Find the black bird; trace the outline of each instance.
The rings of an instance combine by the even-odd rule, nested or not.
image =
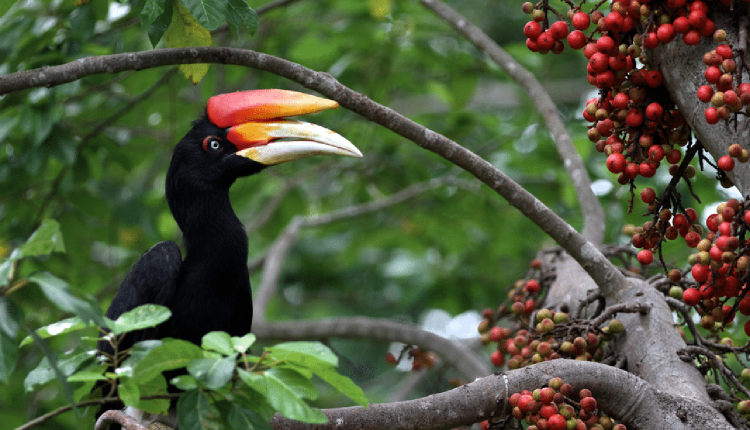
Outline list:
[[[282,90],[255,90],[218,95],[209,99],[205,115],[193,123],[192,129],[176,145],[166,178],[166,197],[170,210],[183,234],[186,255],[184,261],[177,243],[170,241],[159,242],[141,256],[120,286],[106,313],[107,317],[114,320],[124,313],[140,305],[149,303],[167,306],[172,312],[170,319],[156,327],[128,334],[118,345],[119,352],[129,348],[137,341],[170,337],[188,340],[199,345],[203,336],[212,331],[224,331],[236,337],[250,332],[252,319],[252,299],[247,267],[248,251],[247,237],[242,224],[233,211],[229,197],[229,188],[237,178],[252,175],[271,165],[315,155],[330,154],[362,157],[360,151],[346,139],[332,131],[313,124],[283,118],[339,107],[336,102],[306,94]],[[108,341],[100,340],[97,347],[100,352],[111,355],[114,351]],[[116,409],[117,405],[107,404],[101,410]],[[108,395],[109,385],[104,385],[102,395]]]

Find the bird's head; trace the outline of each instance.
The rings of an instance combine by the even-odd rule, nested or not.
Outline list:
[[[253,174],[268,166],[311,156],[328,154],[361,157],[361,152],[350,142],[338,134],[321,126],[301,121],[285,119],[289,117],[307,114],[338,107],[337,102],[298,92],[274,89],[236,92],[214,96],[209,99],[205,116],[195,122],[189,133],[180,141],[175,149],[168,178],[186,180],[199,187],[229,186],[236,178]]]

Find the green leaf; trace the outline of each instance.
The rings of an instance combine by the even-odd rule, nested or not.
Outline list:
[[[11,254],[11,258],[4,259],[0,259],[3,263],[0,263],[0,286],[7,286],[11,276],[11,273],[14,261],[18,259],[13,258],[14,254],[19,254],[16,249],[15,251]]]
[[[232,346],[236,352],[244,353],[254,344],[256,340],[256,335],[249,333],[241,337],[231,337]]]
[[[173,4],[172,0],[146,0],[140,15],[142,29],[147,33],[151,42],[153,47],[157,45],[170,25],[172,20]]]
[[[72,317],[41,327],[35,331],[38,336],[43,339],[87,328],[89,326],[78,317]],[[19,346],[22,347],[33,342],[33,338],[30,335],[23,339],[23,340]]]
[[[177,416],[180,430],[216,430],[220,429],[219,413],[217,408],[209,402],[209,398],[202,392],[198,390],[192,390],[184,393],[177,402]]]
[[[10,336],[4,331],[0,330],[0,381],[7,382],[16,365],[19,358],[18,347],[14,338]]]
[[[202,348],[205,349],[218,352],[224,355],[229,355],[235,352],[232,343],[232,339],[228,333],[224,332],[214,331],[203,336],[202,341]]]
[[[213,390],[219,389],[230,381],[234,371],[237,353],[220,359],[206,358],[193,360],[187,367],[188,372],[193,376],[207,388]]]
[[[198,384],[196,380],[193,376],[189,375],[180,375],[171,379],[170,383],[179,389],[185,391],[194,389],[198,388]]]
[[[274,375],[277,378],[292,389],[292,390],[298,397],[311,400],[316,400],[318,397],[318,390],[310,380],[294,370],[287,368],[274,368],[266,372]]]
[[[272,347],[268,348],[268,352],[274,356],[277,360],[288,360],[300,363],[305,363],[312,359],[313,364],[320,362],[326,363],[334,367],[338,365],[338,359],[334,353],[327,347],[319,342],[289,342],[278,344]]]
[[[251,388],[263,394],[270,405],[282,415],[288,418],[307,423],[325,423],[329,421],[322,411],[313,408],[306,404],[304,400],[298,396],[292,388],[271,373],[267,372],[262,375],[257,375],[242,369],[238,369],[239,374],[242,381]]]
[[[157,326],[167,320],[171,317],[171,313],[170,309],[164,306],[152,304],[146,304],[137,307],[129,311],[124,313],[108,326],[114,334],[118,334]]]
[[[3,332],[11,338],[15,338],[23,322],[24,317],[22,309],[19,307],[9,298],[5,296],[0,296],[0,332]]]
[[[48,272],[37,272],[28,277],[29,281],[37,283],[41,288],[47,299],[60,309],[64,311],[73,313],[77,315],[85,322],[93,321],[97,326],[104,326],[104,320],[98,304],[91,303],[74,296],[70,291],[67,283],[61,279],[56,277]]]
[[[137,381],[133,378],[122,378],[118,387],[118,394],[124,404],[128,406],[136,407],[140,396],[140,392]]]
[[[41,225],[19,249],[23,257],[46,255],[54,251],[59,252],[65,252],[65,248],[63,242],[58,221],[48,219],[43,221]]]
[[[104,373],[108,366],[104,364],[93,366],[78,372],[74,373],[67,378],[68,382],[80,382],[93,381],[106,380]]]
[[[160,395],[167,394],[167,383],[163,375],[159,375],[147,381],[141,381],[134,378],[124,378],[124,382],[121,383],[118,390],[125,404],[154,414],[162,414],[167,413],[170,406],[170,399],[159,399],[141,400],[140,397]],[[127,397],[122,396],[124,391]]]
[[[207,46],[211,46],[211,36],[210,32],[201,26],[191,14],[189,10],[180,4],[176,4],[177,8],[172,15],[172,21],[165,34],[167,48],[186,47]],[[187,64],[178,66],[185,76],[195,84],[199,83],[208,71],[208,64]]]
[[[192,343],[184,340],[176,339],[164,339],[163,344],[153,349],[137,364],[133,370],[133,378],[143,382],[150,380],[165,371],[185,367],[193,360],[203,357],[203,351],[198,347]]]
[[[264,420],[254,411],[236,404],[231,404],[230,409],[227,415],[226,420],[230,428],[234,430],[272,430],[272,426]]]
[[[249,7],[245,0],[228,0],[225,18],[228,22],[238,27],[247,29],[253,36],[257,30],[259,22],[259,19],[256,11]]]
[[[210,31],[214,30],[225,21],[225,17],[227,8],[227,0],[180,0],[180,3],[186,7],[201,26]]]
[[[362,389],[351,381],[351,379],[338,373],[333,367],[317,366],[311,369],[317,376],[359,405],[369,409],[368,400]]]
[[[93,355],[89,352],[82,352],[82,353],[67,355],[58,360],[55,357],[55,366],[51,365],[48,357],[43,358],[37,366],[27,376],[24,382],[24,387],[27,391],[31,391],[36,387],[47,383],[58,377],[57,371],[67,381],[69,376],[74,374],[85,362],[94,360]]]
[[[74,412],[78,417],[79,413],[78,409],[75,405],[75,397],[73,389],[67,380],[67,376],[58,365],[58,358],[55,352],[48,346],[44,340],[37,336],[35,332],[28,330],[35,343],[44,354],[55,376],[62,386],[63,395],[70,404]],[[76,366],[70,373],[75,371]],[[65,360],[63,364],[68,363]],[[29,377],[27,374],[27,381]]]
[[[130,374],[132,375],[132,371],[138,364],[141,361],[147,356],[149,352],[163,344],[162,340],[146,340],[137,342],[129,349],[127,358],[122,363],[122,368],[130,368],[131,370]]]

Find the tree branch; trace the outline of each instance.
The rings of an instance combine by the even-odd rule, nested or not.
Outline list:
[[[423,5],[440,17],[471,42],[478,49],[486,54],[525,90],[541,115],[555,142],[557,150],[574,185],[584,219],[583,236],[595,245],[600,245],[603,241],[605,225],[605,214],[597,197],[592,191],[590,178],[585,166],[572,141],[558,113],[557,107],[535,76],[514,59],[481,30],[446,4],[438,0],[420,0]]]
[[[524,390],[541,387],[553,377],[560,377],[578,390],[585,388],[590,389],[597,402],[598,407],[609,415],[618,418],[631,430],[650,429],[732,429],[719,412],[703,403],[689,398],[679,398],[662,392],[631,373],[598,363],[573,360],[558,359],[511,371],[482,378],[452,390],[415,400],[384,404],[371,404],[369,409],[354,407],[324,410],[329,419],[329,423],[320,425],[304,424],[284,418],[277,414],[271,422],[276,430],[329,430],[345,428],[356,428],[361,430],[404,429],[447,429],[468,425],[483,420],[502,415],[511,394]],[[684,421],[678,416],[677,411],[683,412]]]
[[[403,323],[382,319],[376,319],[364,317],[353,317],[349,318],[333,318],[309,321],[275,322],[261,322],[253,324],[253,332],[258,338],[271,339],[285,341],[319,339],[331,337],[351,338],[387,342],[399,342],[416,345],[440,355],[446,363],[452,366],[467,380],[472,380],[490,374],[490,370],[485,361],[481,360],[466,346],[424,330],[413,324]]]
[[[415,184],[388,197],[362,204],[339,209],[322,215],[305,217],[297,216],[291,221],[271,246],[263,261],[262,281],[254,297],[254,325],[265,320],[265,311],[271,299],[276,293],[282,266],[291,247],[297,241],[301,227],[313,227],[328,224],[345,219],[353,218],[384,209],[412,198],[419,194],[426,192],[446,184],[455,182],[455,178],[452,174],[421,183]],[[257,257],[252,262],[258,262]]]
[[[0,77],[0,94],[41,86],[54,86],[95,74],[118,72],[178,64],[213,63],[240,65],[273,73],[291,80],[337,101],[342,106],[411,140],[421,147],[437,154],[469,172],[496,192],[535,223],[573,257],[581,265],[600,287],[605,295],[625,285],[625,278],[615,266],[605,258],[597,248],[534,196],[493,165],[455,142],[344,86],[329,74],[313,71],[302,66],[276,57],[248,50],[229,48],[206,47],[164,49],[86,58],[58,66],[47,66],[40,69],[19,72]]]

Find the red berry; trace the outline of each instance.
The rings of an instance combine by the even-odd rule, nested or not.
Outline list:
[[[621,173],[625,170],[626,164],[626,160],[623,154],[619,153],[613,153],[608,156],[606,163],[607,167],[609,171],[616,174]]]
[[[555,43],[555,40],[548,30],[539,35],[536,39],[538,45],[540,50],[547,50],[552,49]]]
[[[625,93],[618,93],[613,99],[611,103],[614,108],[618,109],[626,109],[629,99],[628,95]]]
[[[699,29],[705,24],[707,17],[705,12],[701,10],[693,10],[688,16],[688,20],[690,24],[693,28]]]
[[[687,17],[682,16],[684,17],[678,17],[673,21],[672,25],[676,32],[680,34],[684,34],[688,32],[691,28]]]
[[[718,168],[726,172],[732,171],[734,167],[735,163],[734,161],[729,155],[725,155],[725,156],[720,157],[718,161],[717,162]]]
[[[706,109],[704,113],[707,123],[711,124],[715,124],[719,122],[719,117],[718,112],[716,108],[712,106],[711,106]]]
[[[586,37],[583,31],[575,30],[568,35],[567,39],[569,46],[573,49],[579,49],[583,48],[586,44]]]
[[[655,88],[661,85],[663,80],[662,75],[659,71],[655,70],[651,70],[646,73],[645,77],[645,81],[648,86],[652,88]]]
[[[499,367],[505,364],[505,357],[503,353],[500,351],[496,350],[491,354],[490,359],[494,366]]]
[[[639,171],[640,175],[644,177],[649,178],[654,176],[656,171],[654,165],[650,162],[644,162],[639,165]]]
[[[580,402],[581,408],[587,412],[592,413],[596,410],[597,405],[596,400],[592,397],[583,397]]]
[[[567,23],[563,21],[557,21],[551,25],[550,30],[549,30],[551,34],[556,40],[560,40],[568,36],[569,32],[569,28]]]
[[[555,414],[550,417],[547,422],[547,428],[550,430],[566,430],[567,426],[567,422],[563,416],[559,414]]]
[[[716,47],[716,53],[722,57],[722,59],[731,59],[733,56],[732,50],[728,45],[724,44],[721,44]]]
[[[697,91],[697,96],[699,100],[705,103],[705,102],[709,102],[714,93],[714,91],[712,87],[708,85],[702,85]]]
[[[589,14],[584,12],[578,12],[573,15],[572,22],[573,26],[578,30],[586,30],[589,26],[591,21]]]
[[[664,110],[660,103],[653,102],[648,105],[646,109],[646,117],[651,120],[656,121],[660,120],[662,118]]]
[[[528,293],[533,294],[537,293],[540,289],[540,285],[538,281],[534,279],[529,279],[525,284],[526,289]]]
[[[643,114],[640,110],[634,109],[630,109],[626,117],[626,122],[628,126],[632,127],[636,127],[640,126],[643,122]]]
[[[695,281],[701,283],[706,282],[710,273],[710,267],[698,264],[694,264],[691,270],[691,273]]]
[[[666,44],[672,41],[676,36],[676,32],[672,24],[666,23],[659,26],[657,30],[657,38],[661,43]]]
[[[701,39],[701,34],[696,30],[689,30],[688,32],[684,34],[683,39],[683,40],[685,44],[690,46],[699,44]]]
[[[607,36],[603,36],[596,41],[597,48],[600,52],[608,55],[612,54],[616,46],[614,41],[611,37]]]
[[[527,37],[526,44],[526,45],[529,50],[533,52],[537,52],[540,50],[538,45],[536,41],[531,39],[528,39]]]
[[[667,161],[672,164],[677,164],[681,159],[681,153],[678,149],[674,149],[668,153],[666,157],[667,157]]]
[[[649,49],[653,49],[657,47],[659,43],[659,40],[655,32],[648,32],[644,38],[643,39],[643,46]]]
[[[750,320],[748,320],[744,325],[744,331],[746,334],[746,335],[750,336]]]
[[[658,162],[662,160],[665,154],[665,153],[664,149],[660,146],[658,145],[654,145],[649,148],[649,159],[655,162]]]
[[[652,263],[654,259],[653,254],[650,250],[642,250],[638,253],[637,257],[638,261],[643,265],[648,265]]]
[[[682,298],[684,303],[689,306],[694,306],[698,304],[700,300],[700,295],[699,291],[695,288],[688,288],[683,292],[683,296]]]
[[[649,204],[655,201],[656,197],[656,193],[654,189],[649,187],[642,189],[641,196],[641,198],[644,203]]]
[[[697,247],[698,243],[700,242],[701,238],[699,234],[693,231],[687,233],[684,237],[687,246],[691,248],[693,248]]]
[[[541,26],[538,22],[534,21],[529,21],[531,22],[526,23],[524,27],[524,34],[528,39],[536,40],[543,31]]]
[[[718,83],[721,77],[722,73],[718,67],[714,66],[709,66],[704,73],[705,80],[709,83],[714,84]]]
[[[397,360],[395,356],[391,353],[390,352],[386,354],[386,362],[390,364],[395,364]]]

